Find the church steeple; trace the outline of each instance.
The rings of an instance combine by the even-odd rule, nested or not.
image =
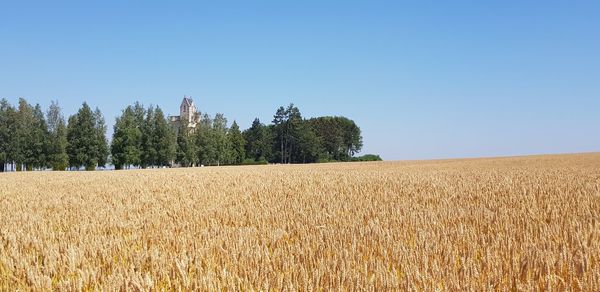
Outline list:
[[[191,96],[184,95],[183,99],[180,105],[180,116],[169,116],[169,121],[172,127],[176,132],[182,127],[186,127],[190,129],[195,129],[200,120],[200,115],[198,112],[193,100]]]
[[[181,120],[182,122],[186,122],[190,124],[195,123],[195,120],[194,120],[196,112],[196,108],[195,106],[192,98],[185,95],[184,96],[184,97],[180,107],[180,114]]]

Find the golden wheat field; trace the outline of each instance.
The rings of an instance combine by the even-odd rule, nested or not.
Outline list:
[[[306,165],[290,166],[285,165],[120,171],[116,172],[54,172],[5,173],[0,175],[0,290],[219,290],[444,290],[529,290],[546,289],[599,291],[600,287],[600,154],[583,154],[481,159]]]

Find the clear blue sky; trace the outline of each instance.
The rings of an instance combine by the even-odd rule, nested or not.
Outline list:
[[[138,100],[145,104],[159,104],[166,113],[175,114],[184,94],[193,96],[200,110],[212,114],[220,111],[246,129],[255,116],[268,123],[278,106],[294,102],[306,117],[324,115],[343,115],[355,120],[362,127],[365,145],[363,153],[379,153],[387,160],[600,151],[600,1],[330,1],[160,1],[0,1],[0,95],[15,104],[19,96],[46,107],[52,99],[58,99],[67,115],[74,113],[84,100],[103,111],[111,128],[115,117],[123,107]]]

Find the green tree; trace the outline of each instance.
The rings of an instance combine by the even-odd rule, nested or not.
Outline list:
[[[48,147],[48,152],[49,166],[56,171],[65,170],[68,166],[68,156],[66,152],[67,142],[67,132],[65,120],[58,102],[52,101],[47,111],[47,120],[49,136]]]
[[[4,172],[6,169],[6,165],[13,161],[15,153],[14,152],[15,136],[14,138],[16,124],[15,117],[16,119],[16,114],[15,110],[5,98],[0,101],[0,172]]]
[[[32,161],[33,149],[32,145],[34,136],[34,131],[35,119],[32,106],[28,104],[24,98],[19,98],[18,108],[16,113],[15,120],[16,124],[15,129],[16,140],[13,145],[15,150],[14,157],[18,171],[23,170],[23,167],[28,170],[32,169]]]
[[[196,150],[196,154],[198,163],[205,165],[209,165],[216,161],[216,149],[214,141],[212,138],[214,133],[212,123],[213,125],[213,121],[208,114],[204,114],[201,119],[196,128],[193,135],[194,142]]]
[[[82,165],[84,161],[80,160],[81,156],[77,147],[77,142],[79,134],[77,127],[78,119],[77,114],[70,116],[68,120],[67,127],[67,145],[66,150],[68,158],[68,163],[70,168],[78,168]]]
[[[278,148],[274,148],[279,155],[280,159],[280,163],[285,163],[288,156],[286,152],[288,140],[287,123],[288,117],[285,108],[282,106],[277,109],[272,122],[274,126],[275,138],[275,142],[274,146],[276,145],[280,146]]]
[[[93,114],[94,121],[94,129],[95,129],[94,133],[96,138],[97,148],[97,163],[99,167],[105,168],[108,161],[109,152],[109,148],[107,139],[106,135],[107,127],[103,116],[99,108],[97,106]]]
[[[111,145],[111,152],[114,164],[116,169],[120,169],[133,165],[139,166],[141,164],[142,154],[142,131],[139,124],[139,118],[132,107],[128,106],[116,120],[114,127],[113,137]]]
[[[242,134],[236,121],[234,121],[230,128],[228,133],[228,137],[230,149],[229,154],[230,152],[230,162],[233,164],[241,164],[244,160],[246,156],[245,149],[245,143],[246,143]]]
[[[228,132],[227,124],[227,120],[223,114],[217,113],[213,121],[212,134],[211,141],[208,142],[213,143],[216,150],[216,163],[218,167],[221,164],[227,164],[230,160],[231,155],[229,151],[231,148],[229,145],[229,141],[227,138],[227,130]]]
[[[26,160],[28,165],[35,169],[44,169],[49,166],[48,151],[48,146],[49,136],[48,129],[44,114],[39,104],[37,104],[33,109],[33,121],[30,140],[28,145],[26,145],[30,156]]]
[[[302,162],[301,152],[299,148],[302,146],[300,142],[301,135],[303,135],[302,131],[304,131],[303,125],[305,121],[303,120],[299,109],[292,104],[290,104],[287,108],[281,107],[277,110],[273,121],[275,133],[275,147],[279,146],[277,150],[276,150],[281,158],[280,163],[295,163]]]
[[[181,166],[186,167],[192,166],[196,163],[197,159],[196,150],[195,144],[190,129],[186,125],[182,124],[179,129],[177,133],[177,146],[176,157],[175,162]]]
[[[133,106],[131,110],[133,115],[135,119],[135,125],[141,130],[145,122],[145,118],[147,111],[144,107],[143,105],[136,101]]]
[[[99,110],[93,112],[87,103],[84,102],[77,113],[69,118],[69,123],[67,127],[67,153],[69,156],[69,165],[78,169],[83,166],[88,170],[94,170],[98,165],[102,166],[106,163],[108,154],[108,147],[106,141],[105,133],[106,127],[104,123],[103,118]]]
[[[354,121],[344,117],[321,117],[317,118],[314,118],[308,121],[321,141],[323,149],[323,152],[327,159],[332,159],[340,161],[347,161],[362,149],[362,138],[360,128],[356,125]]]
[[[314,118],[309,120],[309,122],[313,128],[316,134],[321,140],[323,151],[321,159],[326,161],[335,160],[341,160],[341,155],[343,152],[343,147],[344,143],[342,129],[339,127],[335,117],[320,117],[318,118]]]
[[[164,115],[160,107],[156,107],[154,111],[154,124],[152,134],[152,139],[154,148],[156,152],[156,158],[155,162],[157,166],[167,166],[171,164],[174,159],[175,152],[176,148],[174,141],[175,141],[175,136]]]
[[[303,120],[296,128],[295,137],[297,140],[293,155],[293,162],[300,163],[313,163],[318,161],[321,151],[321,147],[320,140],[308,122]]]
[[[260,121],[257,117],[253,122],[251,127],[243,132],[243,135],[246,142],[245,149],[247,157],[254,159],[256,161],[267,160],[271,160],[271,151],[273,142],[271,137],[269,128],[260,122]]]
[[[142,137],[141,164],[142,168],[146,168],[150,166],[156,165],[156,158],[157,156],[156,149],[154,146],[154,141],[153,136],[155,121],[155,111],[153,106],[150,106],[146,111],[146,116],[142,126]]]

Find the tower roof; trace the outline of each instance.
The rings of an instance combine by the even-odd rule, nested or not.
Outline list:
[[[193,104],[193,99],[190,97],[188,97],[184,95],[183,102],[181,103],[184,103],[189,106],[192,106]]]

